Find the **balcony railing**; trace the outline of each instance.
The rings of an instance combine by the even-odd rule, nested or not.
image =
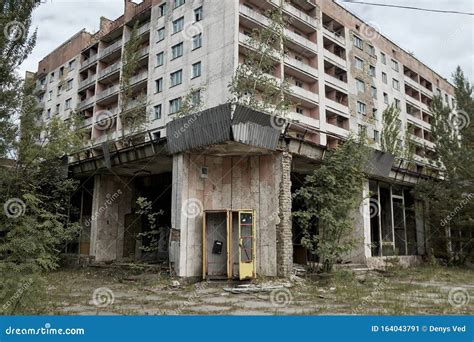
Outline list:
[[[150,31],[150,23],[147,23],[143,25],[139,28],[138,29],[138,36],[140,36],[145,33],[149,31]]]
[[[302,11],[288,3],[284,3],[283,10],[286,14],[290,15],[291,17],[300,21],[314,29],[316,29],[318,25],[317,19],[314,18],[308,15]],[[275,6],[279,6],[280,4],[280,0],[266,0],[271,3]]]
[[[335,64],[335,65],[344,69],[347,68],[347,61],[344,59],[334,54],[328,50],[324,49],[324,57],[328,59],[331,63]]]
[[[318,74],[318,70],[315,68],[303,62],[291,57],[288,57],[285,61],[287,64],[310,76],[314,78],[317,78]]]
[[[122,64],[121,62],[117,62],[113,64],[104,69],[99,72],[99,79],[100,79],[120,69]]]
[[[121,48],[122,46],[122,40],[119,40],[106,48],[99,53],[100,57],[101,58],[102,58]]]
[[[97,54],[90,56],[90,57],[82,62],[81,63],[81,69],[87,67],[96,62],[98,58],[98,54]]]
[[[46,90],[46,84],[37,84],[35,90],[38,93],[44,93]]]
[[[294,86],[291,86],[291,90],[293,93],[293,95],[312,103],[318,103],[319,101],[319,95],[303,88],[296,86],[292,85]]]
[[[96,95],[97,100],[100,100],[104,98],[115,94],[119,89],[119,85],[115,85],[101,92]]]
[[[349,115],[349,110],[348,106],[344,105],[333,100],[328,98],[326,98],[326,106],[328,107],[337,113],[346,114],[344,115]]]
[[[328,28],[324,26],[323,29],[323,33],[327,35],[328,37],[333,39],[335,40],[342,45],[345,45],[345,37],[344,37],[341,35],[328,29]]]
[[[94,82],[95,82],[96,78],[96,75],[93,75],[87,78],[88,79],[82,80],[79,84],[79,89],[81,89],[89,85]]]
[[[79,103],[79,108],[83,108],[88,106],[94,103],[95,99],[95,96],[92,96],[84,100]]]
[[[130,78],[130,85],[133,85],[147,79],[148,75],[148,72],[143,72],[139,74]]]

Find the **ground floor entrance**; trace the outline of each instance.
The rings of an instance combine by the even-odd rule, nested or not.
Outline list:
[[[256,214],[255,210],[208,210],[203,213],[203,279],[251,279],[256,276]]]

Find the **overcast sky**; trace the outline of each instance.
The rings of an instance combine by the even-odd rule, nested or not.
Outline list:
[[[446,78],[451,79],[451,75],[457,65],[461,65],[470,80],[474,82],[474,16],[434,13],[424,12],[351,3],[338,0],[338,2],[363,19],[372,24],[386,36],[406,50],[413,53],[418,58]],[[33,53],[23,65],[21,72],[28,70],[35,71],[40,60],[51,51],[83,28],[90,32],[96,32],[99,27],[99,17],[104,16],[114,20],[123,13],[123,0],[42,0],[45,2],[34,12],[33,26],[38,28],[38,41]],[[359,0],[365,2],[391,4],[468,12],[474,12],[474,0]],[[233,0],[205,0],[209,1],[235,1]]]

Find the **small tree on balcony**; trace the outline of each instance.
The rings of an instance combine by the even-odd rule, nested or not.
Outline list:
[[[147,121],[146,110],[147,103],[146,96],[143,92],[137,94],[133,87],[132,80],[137,74],[139,64],[140,52],[140,41],[138,38],[138,22],[136,22],[130,34],[130,39],[125,43],[123,52],[121,78],[120,81],[120,100],[121,138],[125,143],[126,135],[130,137],[144,128]]]
[[[229,89],[233,97],[231,102],[235,104],[240,104],[265,113],[284,117],[289,110],[292,104],[291,97],[291,88],[287,78],[285,78],[283,70],[284,61],[288,54],[287,43],[287,39],[284,33],[288,24],[283,14],[281,5],[277,10],[269,10],[265,14],[268,20],[268,25],[261,29],[253,29],[246,42],[244,61],[238,66],[232,79],[229,85]],[[275,73],[279,74],[275,77]]]
[[[385,109],[382,114],[382,121],[381,148],[383,152],[389,153],[399,159],[403,159],[409,163],[412,161],[414,152],[415,145],[411,137],[412,131],[407,128],[404,138],[404,143],[402,146],[401,131],[401,122],[400,118],[401,110],[392,103],[392,104]]]

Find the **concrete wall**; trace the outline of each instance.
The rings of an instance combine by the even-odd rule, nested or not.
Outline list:
[[[95,261],[100,262],[119,260],[123,257],[123,244],[124,232],[127,228],[125,224],[125,215],[131,213],[132,209],[132,190],[128,184],[130,178],[126,177],[120,177],[113,175],[96,175],[94,179],[94,186],[91,223],[91,244],[90,255],[95,257]]]
[[[179,265],[176,265],[178,275],[189,277],[202,275],[202,210],[217,209],[255,209],[257,214],[256,220],[257,224],[257,249],[256,253],[258,274],[269,276],[277,276],[277,225],[279,221],[279,197],[282,167],[280,155],[247,156],[234,156],[218,157],[193,154],[182,154],[174,156],[173,164],[173,189],[172,224],[173,228],[180,230],[180,250]],[[209,173],[207,178],[201,178],[201,167],[208,167]]]

